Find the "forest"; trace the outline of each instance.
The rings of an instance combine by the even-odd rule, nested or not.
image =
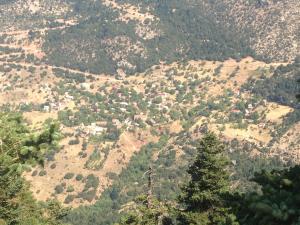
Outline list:
[[[142,25],[157,33],[153,38],[140,37],[136,30],[139,25],[136,21],[125,22],[117,19],[120,16],[118,12],[106,7],[100,2],[90,2],[74,1],[74,6],[77,11],[82,14],[85,19],[80,21],[79,24],[61,31],[49,31],[46,42],[43,47],[47,54],[47,61],[58,66],[62,66],[83,71],[87,71],[98,74],[100,73],[115,74],[117,69],[123,69],[126,73],[131,74],[138,72],[142,72],[161,61],[169,63],[179,60],[205,59],[208,60],[224,60],[228,58],[242,59],[245,56],[255,55],[247,43],[245,38],[232,30],[223,27],[216,23],[213,16],[206,15],[201,7],[189,7],[181,1],[162,1],[154,8],[154,12],[159,21],[153,21],[145,20]],[[116,56],[122,53],[122,57]],[[172,11],[174,7],[178,10]],[[135,47],[141,49],[136,51]],[[114,40],[123,40],[117,42]],[[102,21],[100,25],[98,21]]]

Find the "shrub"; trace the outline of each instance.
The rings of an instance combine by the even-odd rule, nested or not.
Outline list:
[[[68,186],[67,188],[67,192],[73,192],[74,191],[74,187],[72,186]]]
[[[99,178],[94,176],[95,175],[91,174],[87,176],[84,190],[89,190],[87,189],[92,188],[96,189],[99,185]]]
[[[44,176],[48,173],[44,170],[41,170],[39,173],[39,176]]]
[[[65,204],[69,204],[69,203],[73,202],[73,201],[75,197],[74,195],[69,195],[65,198],[64,202]]]
[[[75,179],[78,181],[81,181],[83,179],[83,175],[82,174],[78,174]]]
[[[52,164],[51,164],[50,168],[53,169],[55,169],[56,168],[56,164],[54,163]]]
[[[90,190],[92,191],[87,191],[81,192],[78,196],[78,197],[90,202],[95,198],[96,194],[96,190]]]
[[[34,171],[33,171],[32,175],[33,177],[37,175],[38,173],[38,171],[36,170]]]
[[[118,178],[118,175],[117,174],[112,172],[109,172],[106,174],[108,178],[114,180]]]
[[[56,194],[60,194],[64,191],[64,187],[60,184],[61,185],[57,185],[55,188],[55,192]]]
[[[70,140],[68,144],[71,145],[76,145],[80,143],[79,139],[73,139],[75,140]]]
[[[85,151],[87,149],[88,143],[84,140],[82,144],[82,151]]]
[[[64,179],[72,179],[74,177],[74,173],[67,173],[66,175],[65,173]]]

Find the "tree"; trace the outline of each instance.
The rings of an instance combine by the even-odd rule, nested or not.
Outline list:
[[[191,177],[191,179],[187,185],[182,188],[182,193],[179,198],[180,203],[184,206],[184,210],[180,212],[179,211],[178,220],[180,224],[198,224],[204,225],[209,224],[213,225],[230,224],[238,224],[235,220],[235,216],[231,213],[231,209],[227,206],[229,197],[228,193],[229,189],[229,176],[226,170],[229,162],[224,156],[224,146],[213,133],[209,133],[201,139],[197,148],[197,154],[195,162],[190,166],[187,172]]]
[[[125,216],[121,219],[120,225],[171,225],[172,221],[170,217],[169,216],[170,212],[170,208],[164,203],[160,202],[156,199],[153,198],[151,202],[151,207],[149,207],[148,200],[149,200],[147,196],[143,195],[143,196],[138,197],[134,203],[138,205],[132,210],[130,210],[130,213]]]
[[[290,225],[298,225],[300,222],[300,172],[300,166],[295,166],[295,167],[279,171],[275,170],[270,172],[263,171],[255,176],[252,180],[261,185],[261,193],[254,192],[245,195],[242,203],[241,201],[241,207],[239,217],[241,224],[250,225],[283,225],[281,224]]]
[[[127,215],[121,219],[121,225],[155,225],[153,224],[162,225],[172,225],[172,220],[169,215],[171,210],[169,206],[165,203],[159,201],[154,197],[152,193],[153,180],[153,170],[151,165],[146,173],[148,174],[148,191],[147,195],[143,195],[138,197],[134,203],[138,206]]]
[[[261,192],[245,193],[240,200],[240,204],[238,217],[241,224],[250,225],[266,225],[264,224],[273,225],[296,225],[300,224],[300,173],[300,167],[299,165],[292,168],[281,170],[274,170],[270,172],[264,171],[256,174],[252,180],[261,186]],[[296,96],[300,101],[300,93]],[[298,59],[294,61],[298,64]]]
[[[56,215],[59,215],[58,210],[59,205],[55,205],[55,210],[53,210],[54,203],[45,204],[44,206],[39,205],[33,198],[29,190],[29,186],[21,176],[22,172],[30,165],[43,164],[43,157],[47,150],[56,147],[59,136],[57,129],[58,128],[57,124],[49,124],[42,133],[36,134],[29,130],[24,123],[21,116],[14,114],[0,114],[0,224],[15,225],[21,224],[24,225],[49,225],[60,224],[60,221],[50,216],[52,212]],[[60,215],[56,218],[60,220]]]

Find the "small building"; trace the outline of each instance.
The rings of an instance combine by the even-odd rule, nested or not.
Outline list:
[[[81,89],[82,88],[87,90],[90,89],[90,84],[88,83],[81,83],[80,87],[81,85]]]
[[[45,105],[43,108],[44,111],[46,112],[50,112],[50,106],[49,105]]]

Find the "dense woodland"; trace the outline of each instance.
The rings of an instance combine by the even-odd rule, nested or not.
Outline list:
[[[62,31],[50,31],[47,38],[44,48],[48,54],[48,61],[53,64],[95,73],[102,73],[115,74],[119,67],[128,73],[141,72],[161,61],[169,63],[178,60],[205,59],[210,60],[224,60],[231,57],[238,59],[250,55],[254,56],[253,52],[247,44],[247,40],[231,29],[224,28],[214,21],[214,17],[210,17],[204,13],[205,9],[200,7],[190,7],[182,1],[163,1],[154,4],[154,14],[159,20],[149,21],[145,20],[143,25],[159,33],[151,39],[144,38],[137,35],[135,30],[138,25],[136,21],[125,22],[117,20],[119,13],[102,5],[101,1],[91,2],[74,1],[74,6],[77,11],[83,14],[84,19],[77,25],[66,29]],[[106,40],[119,40],[120,38],[127,39],[124,43],[120,42],[112,44]],[[141,50],[136,51],[133,47],[136,43]],[[120,54],[124,57],[115,57]],[[176,11],[172,10],[176,7]]]
[[[276,41],[273,45],[274,51],[267,49],[263,52],[258,52],[256,45],[256,39],[264,39],[269,33],[264,27],[260,30],[250,22],[259,20],[259,11],[270,5],[267,1],[254,0],[250,1],[242,0],[238,1],[244,11],[240,13],[241,19],[232,14],[232,10],[235,10],[235,1],[187,1],[177,0],[163,1],[159,0],[143,1],[130,0],[122,1],[117,1],[120,5],[128,3],[138,7],[142,13],[154,15],[153,19],[148,18],[142,21],[134,20],[125,21],[121,19],[122,15],[120,11],[107,7],[100,1],[88,1],[68,0],[72,5],[73,13],[80,18],[78,24],[63,30],[49,31],[43,47],[47,54],[47,61],[56,65],[96,73],[116,74],[118,69],[123,69],[128,75],[137,72],[141,72],[161,61],[169,63],[178,60],[204,59],[211,60],[224,60],[230,58],[240,59],[245,56],[250,56],[270,62],[273,58],[277,58],[276,53],[277,49],[291,48],[291,44],[287,41]],[[272,26],[272,18],[271,14],[266,20],[264,26]],[[280,56],[280,61],[287,60],[286,55]],[[279,3],[275,1],[271,4],[277,5]]]
[[[300,108],[299,102],[297,101],[295,96],[293,95],[298,89],[299,84],[295,80],[299,79],[300,75],[300,58],[297,57],[294,63],[284,66],[282,65],[275,69],[273,76],[268,78],[262,73],[260,80],[250,80],[245,86],[244,84],[244,89],[250,91],[255,94],[259,95],[270,101],[276,102],[280,104],[287,105],[296,108]]]

